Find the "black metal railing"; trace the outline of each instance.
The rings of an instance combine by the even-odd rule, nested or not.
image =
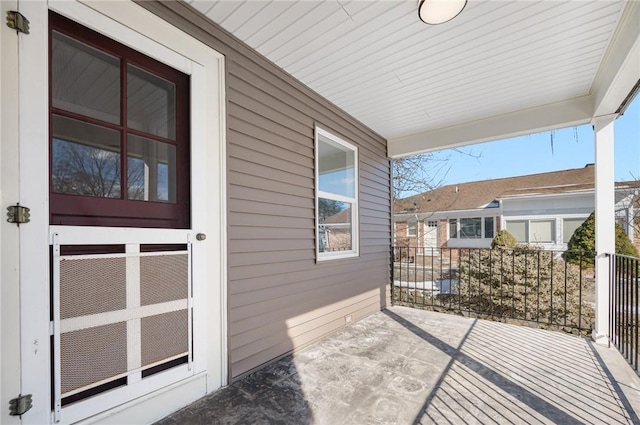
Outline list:
[[[640,312],[639,307],[640,273],[640,259],[622,255],[610,254],[610,300],[611,306],[610,310],[609,331],[611,341],[632,366],[634,370],[638,371],[639,363],[640,339]]]
[[[594,254],[572,251],[551,251],[532,246],[509,249],[451,248],[443,249],[392,246],[393,265],[392,302],[396,304],[514,323],[533,324],[538,327],[560,329],[571,333],[588,334],[593,329],[595,318],[595,293]]]

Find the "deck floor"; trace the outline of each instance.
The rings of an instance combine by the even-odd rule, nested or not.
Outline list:
[[[636,424],[640,424],[640,380],[615,350],[597,346],[587,339],[565,334],[396,306],[375,314],[341,331],[271,365],[161,420],[160,425],[191,424],[368,424]]]

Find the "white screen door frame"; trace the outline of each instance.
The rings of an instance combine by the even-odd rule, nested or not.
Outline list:
[[[19,132],[19,189],[20,204],[31,208],[31,222],[20,226],[20,276],[21,392],[33,395],[33,408],[21,417],[24,424],[55,423],[51,406],[50,327],[50,284],[49,251],[54,235],[64,233],[68,241],[90,234],[90,244],[107,244],[115,237],[133,243],[167,243],[167,236],[176,240],[189,239],[191,244],[193,291],[193,358],[191,380],[199,383],[189,386],[191,394],[181,398],[181,403],[227,384],[226,307],[226,215],[224,77],[224,57],[141,7],[130,2],[107,2],[53,1],[45,2],[19,1],[18,10],[30,20],[30,34],[18,36],[20,117]],[[49,226],[49,163],[48,58],[48,9],[54,11],[191,76],[191,229],[183,229],[180,236],[167,229],[96,228],[61,226],[57,229]],[[70,423],[91,415],[101,414],[90,400],[62,412],[59,423]],[[153,395],[141,388],[137,393],[116,397],[102,407],[119,406],[108,415],[131,408],[131,399],[141,397],[140,401],[150,403]],[[157,405],[158,411],[149,413],[148,421],[159,411],[178,407],[166,405],[166,401]],[[196,241],[195,233],[206,233],[206,241]]]

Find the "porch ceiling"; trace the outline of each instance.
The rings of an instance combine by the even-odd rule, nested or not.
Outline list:
[[[272,1],[188,0],[193,6],[295,77],[387,139],[391,157],[585,123],[594,116],[614,113],[640,76],[640,1],[469,1],[464,11],[454,21],[438,26],[427,26],[418,19],[415,1],[372,0]]]

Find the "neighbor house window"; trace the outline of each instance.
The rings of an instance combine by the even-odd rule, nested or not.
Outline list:
[[[587,218],[573,218],[569,219],[565,218],[563,221],[563,242],[568,243],[574,233],[577,229]]]
[[[482,237],[482,218],[461,218],[460,221],[460,237],[464,239],[473,239]]]
[[[358,169],[357,148],[351,144],[317,127],[315,137],[316,171],[315,175],[316,183],[316,207],[318,260],[356,256],[358,252],[358,224],[357,220],[358,202]]]
[[[417,229],[418,225],[417,222],[413,221],[414,222],[408,222],[407,225],[407,236],[416,236],[417,234]]]
[[[518,242],[525,243],[553,243],[555,240],[555,220],[512,220],[506,222],[506,230],[513,235]]]
[[[527,241],[527,222],[524,220],[519,220],[515,221],[506,221],[506,230],[515,238],[517,242],[526,243]]]
[[[494,236],[494,218],[492,217],[485,217],[484,222],[484,237],[487,238],[493,238]]]
[[[450,219],[448,220],[449,232],[449,238],[457,238],[457,219]]]
[[[542,220],[538,221],[529,221],[529,242],[536,243],[549,243],[554,242],[555,238],[555,220]]]

